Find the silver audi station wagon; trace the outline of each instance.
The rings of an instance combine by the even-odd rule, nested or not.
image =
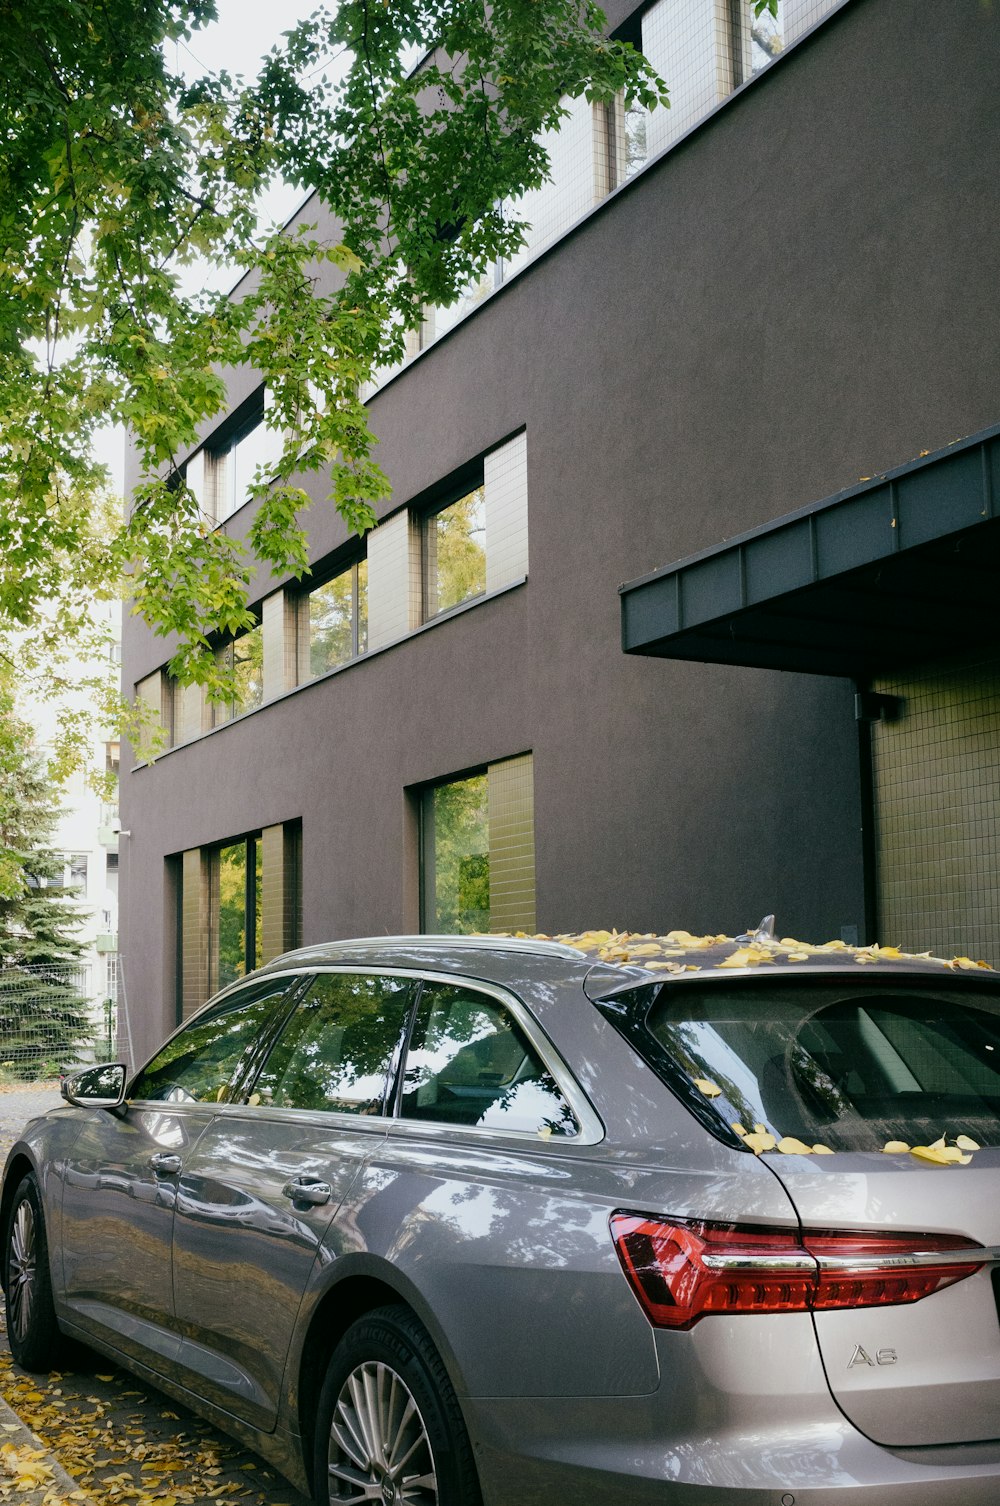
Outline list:
[[[777,940],[765,929],[741,938],[588,933],[564,938],[380,938],[313,947],[282,957],[207,1003],[127,1084],[124,1066],[87,1068],[66,1084],[67,1104],[30,1123],[7,1159],[0,1212],[10,1340],[16,1361],[33,1370],[58,1361],[61,1334],[79,1338],[195,1408],[266,1456],[318,1502],[422,1506],[682,1506],[959,1506],[996,1506],[1000,1485],[1000,979],[974,962]]]

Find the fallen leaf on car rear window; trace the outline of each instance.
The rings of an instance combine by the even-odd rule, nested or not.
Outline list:
[[[898,1140],[891,1140],[886,1142],[883,1148],[883,1153],[892,1154],[909,1153],[910,1147],[908,1143]]]
[[[774,1149],[778,1143],[774,1134],[755,1132],[744,1137],[744,1143],[748,1146],[757,1154]]]
[[[956,1145],[961,1149],[967,1151],[975,1151],[981,1148],[980,1144],[970,1137],[964,1134],[960,1134],[956,1139]]]
[[[949,1160],[941,1150],[934,1146],[913,1146],[910,1153],[915,1157],[933,1164],[945,1166],[949,1164]]]
[[[702,1094],[710,1098],[721,1096],[721,1088],[715,1083],[710,1080],[702,1078],[694,1078],[692,1081]]]
[[[812,1146],[813,1153],[819,1155],[828,1155],[836,1153],[831,1148],[821,1143],[817,1143]]]
[[[812,1154],[812,1147],[803,1142],[795,1137],[785,1136],[780,1139],[777,1144],[778,1151],[784,1154],[801,1154],[805,1155]]]
[[[731,1126],[738,1136],[745,1137],[747,1132],[744,1126],[738,1122],[734,1122]]]

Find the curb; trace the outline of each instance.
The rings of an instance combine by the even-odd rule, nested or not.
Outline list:
[[[0,1500],[14,1502],[21,1506],[65,1506],[69,1502],[75,1506],[94,1506],[93,1498],[87,1494],[0,1396]],[[16,1463],[30,1466],[22,1484],[9,1466]],[[33,1474],[37,1483],[30,1483]]]

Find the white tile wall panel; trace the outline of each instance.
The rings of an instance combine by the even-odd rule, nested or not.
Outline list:
[[[674,142],[732,91],[731,24],[726,0],[658,0],[642,17],[643,52],[669,87],[671,108],[656,108],[650,114],[647,127],[647,150],[650,158]]]
[[[526,434],[523,432],[484,456],[484,483],[486,507],[486,591],[497,589],[528,575],[528,499]]]
[[[557,129],[544,133],[542,140],[549,154],[551,166],[551,180],[538,189],[526,194],[512,205],[512,212],[528,223],[526,244],[505,266],[505,274],[514,271],[561,235],[577,220],[594,207],[600,196],[594,141],[593,106],[582,98],[566,102],[569,113]]]
[[[399,638],[417,626],[420,619],[420,574],[419,537],[415,523],[404,508],[368,533],[368,647],[373,651]]]

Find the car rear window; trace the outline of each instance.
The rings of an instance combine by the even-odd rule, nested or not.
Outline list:
[[[727,1127],[754,1133],[762,1124],[768,1133],[838,1150],[882,1150],[888,1142],[927,1145],[965,1135],[979,1145],[1000,1144],[1000,995],[994,990],[945,991],[905,985],[886,987],[775,984],[755,979],[752,986],[664,986],[654,989],[641,1026],[656,1044],[674,1087],[686,1087],[701,1109],[707,1102]]]

